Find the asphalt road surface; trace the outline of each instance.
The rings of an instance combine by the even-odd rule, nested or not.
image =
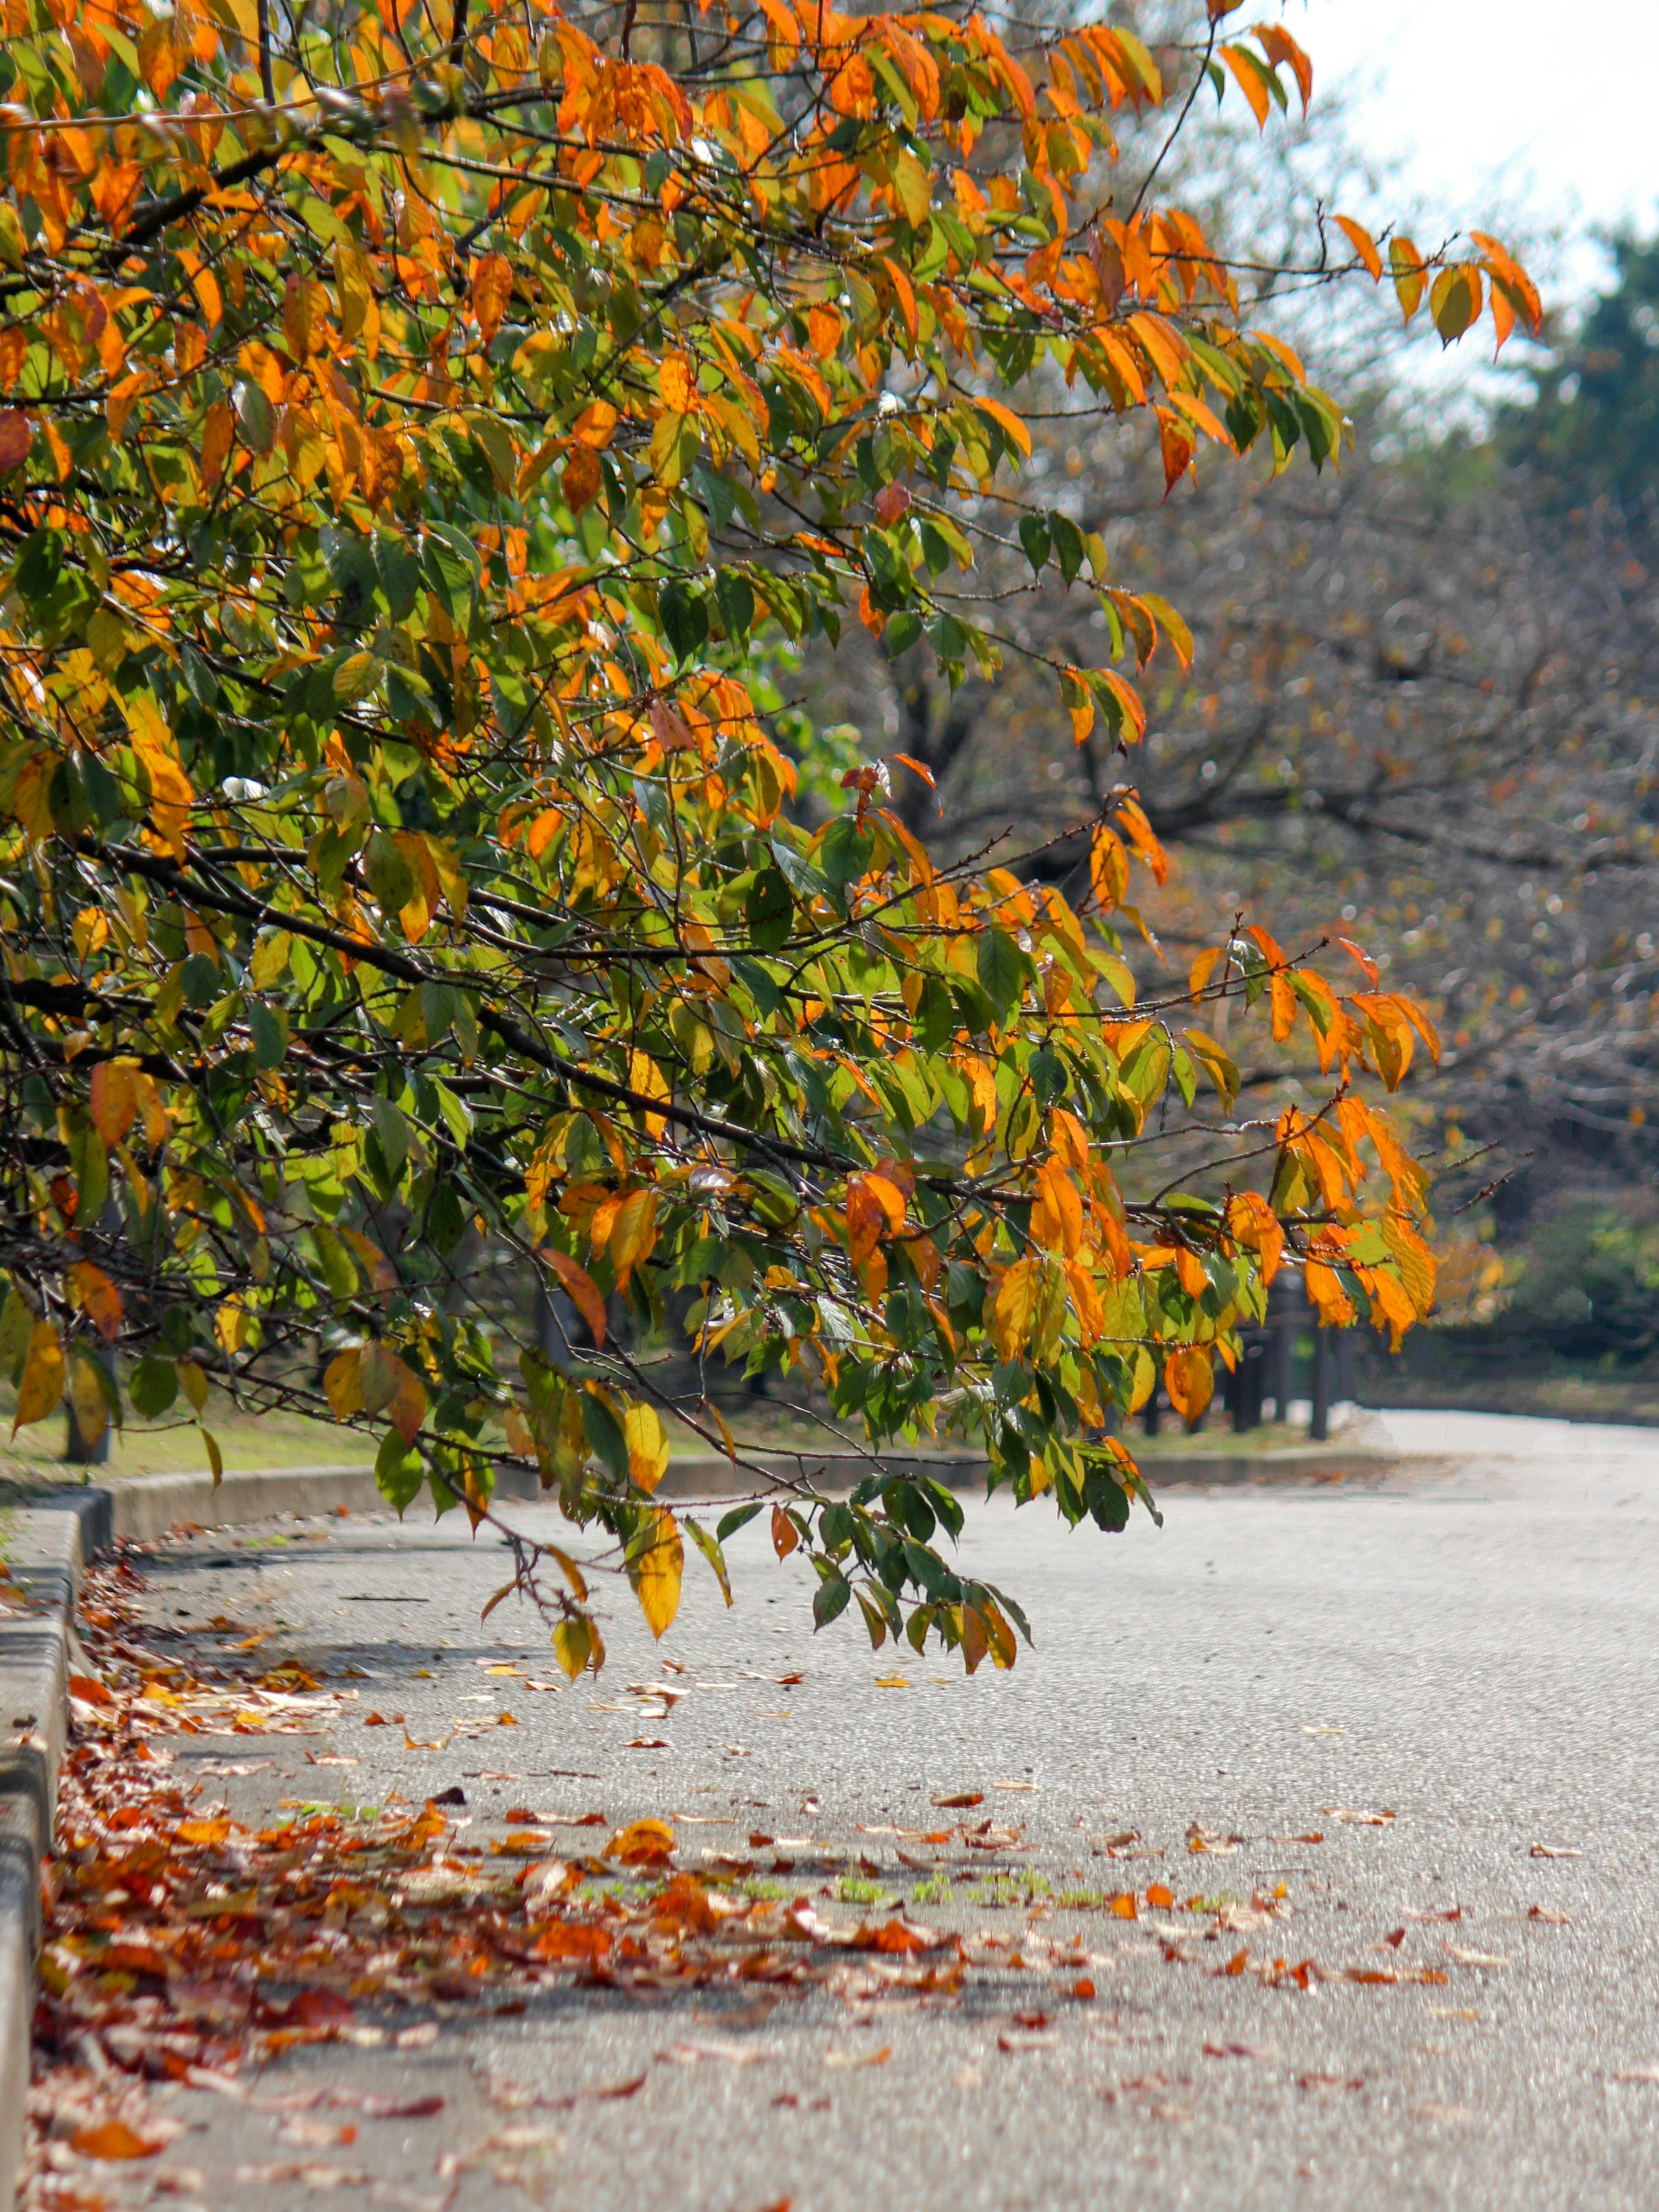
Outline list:
[[[204,1784],[244,1820],[298,1797],[364,1804],[463,1788],[476,1844],[508,1808],[671,1818],[688,1852],[777,1838],[778,1881],[833,1920],[868,1916],[840,1889],[848,1875],[904,1899],[931,1877],[933,1799],[975,1790],[1020,1847],[991,1859],[1005,1880],[939,1883],[914,1915],[1026,1960],[941,2005],[866,1980],[777,2007],[563,1990],[510,2019],[446,2013],[424,2050],[301,2050],[267,2079],[444,2090],[443,2114],[368,2131],[380,2203],[704,2212],[979,2212],[1061,2208],[1655,2208],[1659,2185],[1659,1432],[1421,1413],[1386,1417],[1402,1449],[1462,1456],[1375,1485],[1170,1492],[1161,1532],[1139,1516],[1125,1537],[1063,1533],[1046,1510],[973,1509],[963,1553],[1025,1602],[1036,1640],[1008,1674],[869,1647],[854,1615],[813,1636],[805,1576],[775,1561],[759,1522],[732,1543],[732,1611],[689,1547],[684,1609],[660,1647],[619,1601],[601,1680],[558,1687],[543,1632],[510,1601],[478,1625],[505,1554],[454,1516],[269,1526],[163,1546],[146,1565],[149,1620],[214,1649],[218,1617],[359,1690],[330,1737],[258,1743],[274,1765]],[[173,2108],[196,2124],[173,2158],[202,2171],[205,2203],[264,2212],[319,2200],[297,2186],[231,2185],[235,2166],[273,2156],[277,2119],[204,2093],[178,2092]],[[1162,1881],[1177,1898],[1234,1899],[1242,1933],[1180,1908],[1127,1921],[1053,1900]],[[634,2096],[586,2099],[514,2133],[502,2106],[516,2093],[568,2095],[646,2075]],[[1318,1963],[1307,1988],[1217,1971],[1239,1953]],[[629,1691],[659,1682],[683,1693],[668,1705]],[[526,1528],[553,1533],[551,1515],[519,1508]],[[406,1727],[362,1725],[372,1704]]]

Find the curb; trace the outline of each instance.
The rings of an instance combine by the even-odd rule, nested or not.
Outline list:
[[[86,1560],[110,1541],[112,1516],[107,1491],[85,1490],[46,1493],[31,1504],[0,1510],[0,1555],[27,1602],[27,1610],[0,1614],[0,2209],[11,2212],[22,2151],[26,2099],[29,2082],[36,1960],[42,1933],[41,1868],[52,1839],[58,1769],[68,1733],[68,1690],[73,1611]]]

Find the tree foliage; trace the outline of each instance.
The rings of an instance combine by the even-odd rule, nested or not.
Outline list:
[[[811,7],[560,9],[540,0],[271,11],[243,0],[152,15],[140,0],[12,0],[0,343],[3,628],[3,1357],[27,1422],[70,1397],[84,1425],[210,1400],[320,1409],[378,1435],[382,1490],[485,1515],[503,1461],[532,1460],[574,1522],[602,1527],[655,1632],[674,1618],[689,1535],[724,1583],[720,1530],[658,1498],[674,1426],[742,1455],[703,1391],[672,1399],[640,1347],[683,1326],[697,1358],[801,1372],[872,1454],[850,1498],[799,1489],[773,1510],[776,1547],[811,1558],[821,1625],[856,1601],[868,1629],[1012,1664],[1018,1608],[936,1547],[961,1510],[942,1486],[883,1467],[881,1448],[953,1426],[982,1443],[994,1482],[1116,1528],[1142,1484],[1112,1425],[1164,1379],[1179,1411],[1195,1414],[1287,1258],[1324,1318],[1408,1327],[1432,1297],[1423,1179],[1381,1105],[1435,1033],[1354,948],[1328,976],[1261,925],[1223,927],[1186,977],[1144,995],[1123,956],[1133,866],[1164,870],[1155,830],[1123,780],[1090,825],[1087,890],[1069,902],[1017,852],[936,863],[889,799],[903,757],[851,769],[841,809],[808,831],[774,679],[781,653],[857,621],[890,655],[922,645],[949,685],[1023,650],[976,581],[980,556],[1008,544],[1093,595],[1104,629],[1094,654],[1039,653],[1077,738],[1133,748],[1146,720],[1133,669],[1191,648],[1180,614],[1115,577],[1102,539],[1019,492],[1031,434],[1012,401],[1054,377],[1153,428],[1171,487],[1200,446],[1334,465],[1345,422],[1285,343],[1241,316],[1236,277],[1192,218],[1115,173],[1114,112],[1188,116],[1204,70],[1261,121],[1310,89],[1307,58],[1279,26],[1233,32],[1216,0],[1194,47],[1154,57],[1127,27],[1054,25],[1011,46],[977,14],[844,16]],[[1385,247],[1400,300],[1454,338],[1479,314],[1536,317],[1529,284],[1495,240],[1432,266],[1398,237]],[[1326,1093],[1262,1126],[1239,1121],[1227,1012],[1281,1039],[1306,1025]],[[572,1674],[604,1656],[586,1576],[564,1553],[520,1541],[517,1560]],[[1310,271],[1381,276],[1370,234],[1345,221]],[[570,1325],[555,1358],[503,1283],[538,1282]]]
[[[1528,402],[1505,407],[1499,420],[1499,447],[1506,458],[1528,468],[1553,503],[1567,507],[1612,498],[1625,528],[1644,538],[1652,527],[1653,504],[1659,488],[1659,242],[1624,236],[1613,241],[1615,281],[1610,291],[1594,298],[1578,325],[1563,336],[1528,374],[1533,389]]]

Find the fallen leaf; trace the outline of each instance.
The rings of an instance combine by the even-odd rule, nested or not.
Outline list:
[[[1527,1917],[1528,1920],[1554,1925],[1571,1925],[1573,1917],[1566,1912],[1534,1905],[1528,1908]]]
[[[896,1674],[883,1678],[876,1678],[874,1686],[885,1689],[908,1689],[913,1686],[909,1679],[900,1674]]]
[[[878,2066],[886,2063],[891,2055],[891,2045],[885,2045],[874,2051],[860,2054],[837,2050],[830,2050],[825,2053],[823,2063],[827,2067],[853,2069]]]
[[[665,1749],[672,1747],[667,1740],[640,1737],[628,1740],[624,1747],[629,1748]]]
[[[1659,2084],[1659,2065],[1645,2065],[1621,2069],[1609,2077],[1615,2082],[1631,2084]]]
[[[984,1802],[984,1791],[969,1790],[945,1796],[934,1796],[930,1802],[936,1808],[943,1809],[965,1809],[978,1806]]]
[[[1060,2039],[1053,2032],[1033,2032],[1020,2030],[1000,2031],[997,2040],[999,2050],[1007,2053],[1029,2053],[1053,2047]]]
[[[141,2135],[118,2116],[76,2130],[70,2137],[72,2147],[83,2156],[110,2161],[137,2160],[155,2155],[172,2139],[170,2133],[154,2137]]]
[[[1268,2061],[1275,2059],[1280,2055],[1278,2046],[1230,2041],[1223,2043],[1205,2043],[1202,2047],[1204,2055],[1218,2058],[1240,2058]]]
[[[662,1820],[648,1819],[634,1822],[613,1835],[605,1848],[605,1856],[627,1866],[665,1865],[677,1843],[672,1829]]]
[[[1219,1833],[1205,1829],[1200,1824],[1194,1822],[1186,1832],[1188,1852],[1197,1855],[1231,1855],[1237,1851],[1244,1839],[1237,1836],[1223,1837]]]
[[[1443,1952],[1461,1965],[1492,1967],[1507,1966],[1514,1963],[1510,1958],[1461,1947],[1443,1939],[1441,1947]]]
[[[355,2142],[357,2134],[356,2125],[349,2123],[337,2124],[313,2118],[302,2114],[295,2114],[283,2122],[278,2130],[277,2141],[307,2148],[328,2148],[343,2147]]]
[[[1584,1854],[1577,1847],[1554,1846],[1535,1843],[1530,1847],[1529,1856],[1538,1859],[1566,1859],[1581,1857]]]
[[[1321,1808],[1327,1816],[1344,1823],[1381,1826],[1393,1823],[1396,1817],[1394,1810],[1385,1809],[1378,1813],[1356,1808],[1327,1806]]]

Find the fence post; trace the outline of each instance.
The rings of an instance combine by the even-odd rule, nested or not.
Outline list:
[[[1315,1327],[1311,1418],[1310,1430],[1310,1441],[1321,1442],[1328,1440],[1334,1364],[1331,1333],[1322,1322]]]

